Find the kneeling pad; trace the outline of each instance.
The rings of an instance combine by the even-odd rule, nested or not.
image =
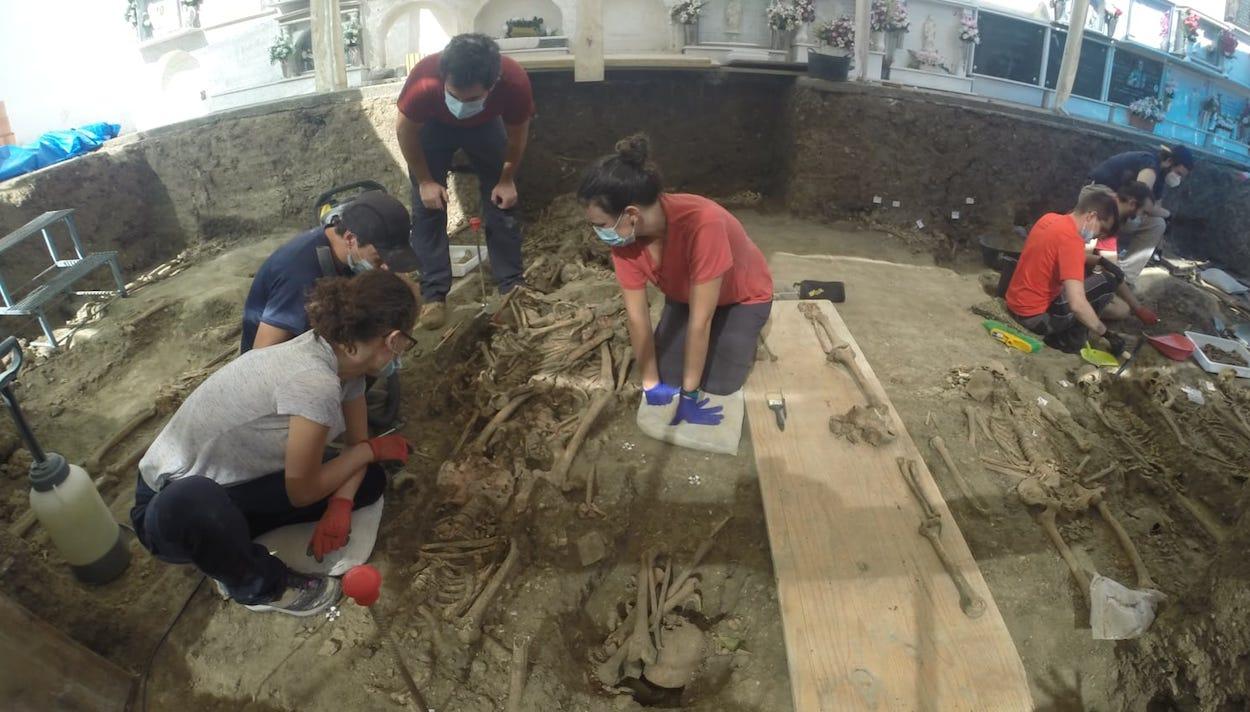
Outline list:
[[[375,545],[383,509],[384,498],[352,512],[350,538],[343,548],[329,553],[319,563],[308,552],[308,547],[318,522],[293,524],[270,531],[256,538],[255,542],[264,546],[293,570],[305,574],[318,574],[341,576],[354,566],[367,562]]]
[[[636,420],[639,429],[648,436],[661,441],[696,450],[719,454],[736,455],[741,437],[745,409],[743,392],[740,390],[725,396],[703,393],[709,401],[709,406],[722,406],[724,419],[718,426],[699,425],[683,422],[675,426],[670,425],[677,409],[678,397],[666,406],[648,406],[645,397],[641,397]]]

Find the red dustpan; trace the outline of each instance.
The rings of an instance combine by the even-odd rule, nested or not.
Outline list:
[[[1147,341],[1162,354],[1171,360],[1184,361],[1191,356],[1195,348],[1193,342],[1183,334],[1171,333],[1159,336],[1146,335]]]

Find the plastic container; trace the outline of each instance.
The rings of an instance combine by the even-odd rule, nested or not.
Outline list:
[[[1006,257],[1018,260],[1022,252],[1024,241],[1015,235],[980,235],[978,239],[983,261],[986,267],[993,269],[1000,269],[1000,259]]]
[[[460,278],[469,273],[480,264],[476,245],[449,245],[453,277]],[[488,249],[484,244],[481,249],[481,260],[488,260]]]
[[[808,75],[814,78],[837,82],[847,81],[850,67],[850,57],[831,55],[813,51],[808,52]]]
[[[1218,374],[1231,369],[1238,378],[1250,378],[1250,367],[1245,367],[1214,362],[1201,350],[1204,345],[1211,345],[1223,350],[1237,353],[1248,363],[1250,363],[1250,351],[1242,344],[1236,341],[1188,331],[1184,334],[1191,340],[1195,347],[1193,353],[1194,360],[1206,371],[1213,374]]]
[[[32,467],[30,499],[31,508],[55,547],[81,581],[94,584],[106,583],[116,578],[128,567],[129,551],[122,538],[121,530],[86,471],[77,465],[69,464],[59,455],[49,452],[39,477]]]
[[[11,363],[0,375],[0,393],[32,457],[29,473],[31,509],[39,523],[43,526],[55,548],[70,566],[75,576],[84,583],[101,584],[114,580],[127,570],[130,554],[118,525],[86,471],[77,465],[71,465],[60,454],[44,451],[36,439],[11,387],[23,364],[23,352],[15,336],[10,336],[0,343],[0,359],[11,354]]]

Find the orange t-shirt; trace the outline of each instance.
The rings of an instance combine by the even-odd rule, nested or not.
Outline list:
[[[1007,306],[1013,314],[1025,318],[1039,315],[1047,311],[1050,305],[1061,292],[1063,280],[1083,281],[1085,277],[1085,258],[1084,243],[1073,217],[1067,214],[1049,213],[1040,218],[1029,233],[1006,295]]]
[[[668,299],[688,305],[692,285],[702,284],[719,277],[723,278],[717,306],[764,303],[772,301],[773,281],[763,254],[747,235],[741,223],[724,208],[712,200],[697,195],[665,193],[659,198],[667,220],[667,230],[659,269],[655,267],[645,244],[638,242],[612,249],[615,272],[621,286],[626,289],[642,289],[649,283],[655,284]]]

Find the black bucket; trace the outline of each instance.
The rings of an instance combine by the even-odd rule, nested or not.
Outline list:
[[[989,268],[999,270],[1001,258],[1006,257],[1014,259],[1018,259],[1023,249],[1023,240],[1014,235],[1007,236],[993,235],[982,235],[978,238],[984,265]]]
[[[816,78],[831,81],[847,81],[850,67],[850,57],[829,55],[811,51],[808,55],[808,75]]]

